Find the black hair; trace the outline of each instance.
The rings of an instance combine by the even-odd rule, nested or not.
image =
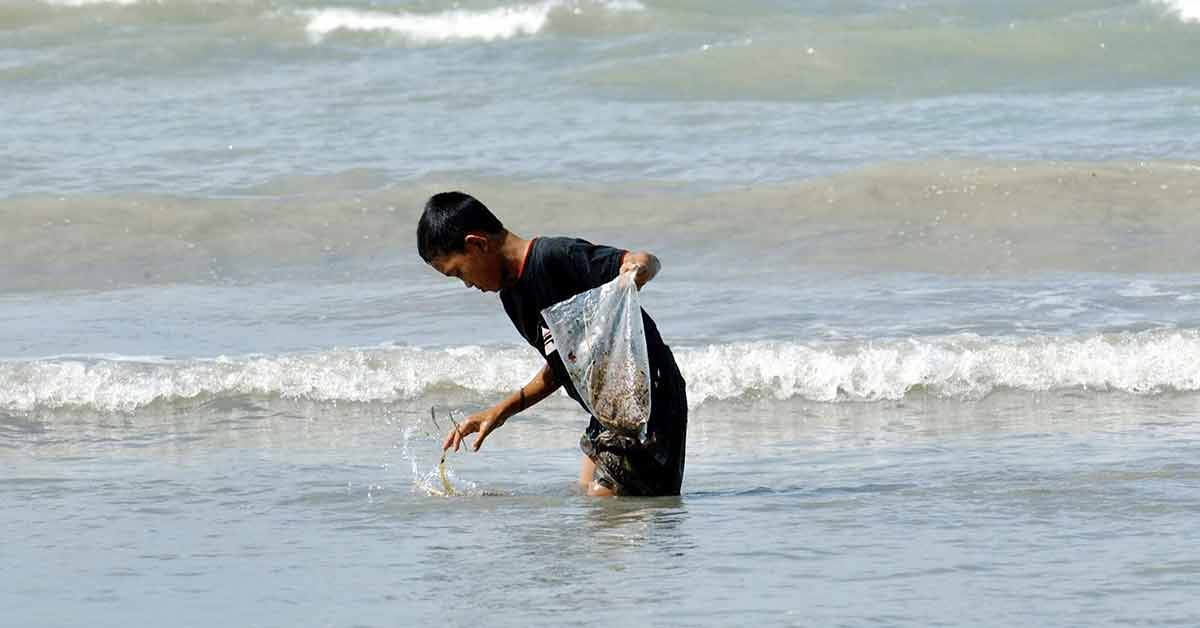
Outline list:
[[[417,228],[418,253],[426,263],[432,263],[434,258],[464,250],[464,238],[469,232],[479,231],[492,235],[502,233],[504,228],[501,222],[484,204],[468,194],[456,191],[434,194],[426,203]]]

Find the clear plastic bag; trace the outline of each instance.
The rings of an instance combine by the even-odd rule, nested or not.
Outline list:
[[[651,409],[649,363],[640,305],[633,272],[629,272],[601,286],[544,309],[542,315],[549,328],[558,351],[575,387],[590,412],[605,428],[644,439]]]

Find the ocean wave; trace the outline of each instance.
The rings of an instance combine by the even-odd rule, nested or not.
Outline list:
[[[610,16],[644,12],[645,6],[635,0],[545,0],[528,2],[498,3],[490,8],[463,8],[456,3],[438,2],[421,11],[411,11],[375,4],[275,0],[13,0],[13,5],[0,4],[0,26],[4,25],[6,12],[14,11],[22,17],[19,23],[64,19],[61,10],[73,9],[79,22],[74,29],[61,31],[63,36],[76,35],[79,28],[109,27],[115,24],[177,24],[200,37],[207,36],[222,37],[233,31],[251,39],[269,41],[296,36],[298,27],[316,45],[331,36],[373,35],[413,45],[422,45],[461,41],[498,41],[541,34],[554,22],[560,21],[568,31],[581,26],[603,24]],[[156,29],[146,29],[140,36],[155,38]],[[222,23],[221,28],[209,29],[210,23]]]
[[[877,14],[857,22],[845,17],[779,16],[779,24],[754,32],[717,30],[703,43],[593,69],[587,79],[598,87],[628,90],[651,97],[693,100],[838,100],[850,98],[920,98],[956,93],[997,93],[1017,89],[1051,93],[1078,90],[1103,90],[1185,84],[1196,75],[1197,42],[1193,34],[1177,27],[1177,21],[1200,22],[1200,0],[1161,0],[1156,4],[1143,4],[1135,10],[1095,7],[1097,17],[1065,10],[1057,16],[1016,15],[1006,24],[997,24],[993,18],[967,13],[962,20],[946,20],[932,9]]]
[[[545,30],[553,11],[562,10],[578,15],[585,11],[582,5],[569,3],[562,0],[551,0],[536,4],[520,4],[475,11],[456,9],[435,13],[388,12],[347,8],[325,8],[300,11],[299,14],[307,18],[306,33],[315,44],[336,32],[367,33],[385,33],[397,36],[410,43],[420,45],[460,40],[491,41],[535,35]],[[608,11],[638,11],[643,9],[642,4],[626,0],[620,0],[590,5]]]
[[[153,403],[222,396],[263,395],[319,401],[371,402],[410,399],[441,387],[455,386],[482,392],[508,390],[528,380],[538,367],[525,352],[470,346],[440,350],[413,348],[346,349],[310,354],[232,357],[191,360],[102,359],[93,357],[69,357],[0,363],[0,408],[23,411],[45,408],[87,408],[105,411],[131,411]]]
[[[856,169],[832,176],[685,194],[669,192],[653,181],[625,180],[617,187],[574,179],[571,185],[456,175],[452,184],[465,189],[486,189],[489,205],[511,208],[512,222],[537,226],[542,232],[607,233],[666,225],[676,242],[719,242],[708,251],[717,255],[747,246],[788,251],[803,239],[805,257],[788,257],[788,269],[803,268],[814,259],[890,272],[1019,273],[1068,270],[1134,273],[1200,273],[1200,258],[1191,235],[1200,230],[1197,164],[1181,162],[1038,162],[915,161]],[[327,175],[281,177],[247,190],[244,198],[175,197],[101,193],[0,198],[0,292],[110,288],[173,282],[208,283],[268,277],[282,268],[301,268],[324,277],[330,262],[417,258],[395,246],[411,237],[406,204],[444,188],[435,178],[382,186],[383,176],[373,171],[349,170]],[[1130,233],[1112,225],[1137,225],[1138,240],[1129,241]],[[756,221],[742,219],[752,207]],[[282,225],[265,232],[261,224]]]
[[[80,7],[105,5],[120,6],[129,6],[152,0],[45,0],[48,5],[62,7]]]
[[[999,389],[1038,391],[1065,389],[1150,395],[1200,391],[1200,330],[1163,330],[1076,338],[987,338],[970,335],[824,346],[795,342],[728,343],[675,349],[693,407],[711,401],[751,397],[804,400],[833,403],[896,400],[918,391],[949,399],[978,400]],[[197,399],[255,395],[322,402],[388,402],[409,400],[440,391],[464,391],[485,396],[509,392],[530,379],[541,364],[527,347],[464,346],[440,349],[393,347],[330,350],[317,353],[184,360],[69,357],[0,362],[0,410],[21,412],[70,408],[110,412],[130,412],[149,405]]]
[[[301,12],[310,18],[305,30],[315,43],[337,31],[394,33],[418,45],[453,40],[472,40],[491,41],[535,34],[542,30],[555,3],[544,4],[505,7],[479,12],[456,10],[427,15],[404,13],[398,14],[350,9],[321,9]]]
[[[941,398],[980,399],[1000,388],[1035,392],[1064,389],[1143,394],[1199,391],[1200,383],[1200,331],[1161,331],[1070,339],[1046,338],[1014,339],[988,339],[972,335],[879,343],[837,348],[816,348],[794,343],[764,343],[744,345],[719,345],[689,352],[684,357],[689,384],[689,397],[694,403],[757,394],[782,399],[800,398],[822,402],[898,400],[915,390],[923,390]]]

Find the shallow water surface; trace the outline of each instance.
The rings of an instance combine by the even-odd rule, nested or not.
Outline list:
[[[0,3],[0,575],[5,627],[254,626],[1032,626],[1200,625],[1200,467],[1195,463],[1200,413],[1200,10],[1196,0],[741,2],[653,0],[5,0]],[[457,496],[435,496],[441,431],[428,417],[477,413],[524,383],[540,366],[496,301],[441,277],[417,257],[413,230],[425,198],[450,188],[477,194],[519,236],[570,235],[658,255],[664,269],[640,294],[687,377],[690,414],[684,494],[676,498],[595,500],[577,494],[578,438],[588,418],[561,393],[507,423],[476,453],[451,454],[446,467]]]

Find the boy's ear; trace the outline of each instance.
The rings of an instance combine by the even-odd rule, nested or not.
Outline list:
[[[486,250],[489,244],[488,239],[480,234],[470,233],[464,237],[464,250],[476,250],[482,252]]]

